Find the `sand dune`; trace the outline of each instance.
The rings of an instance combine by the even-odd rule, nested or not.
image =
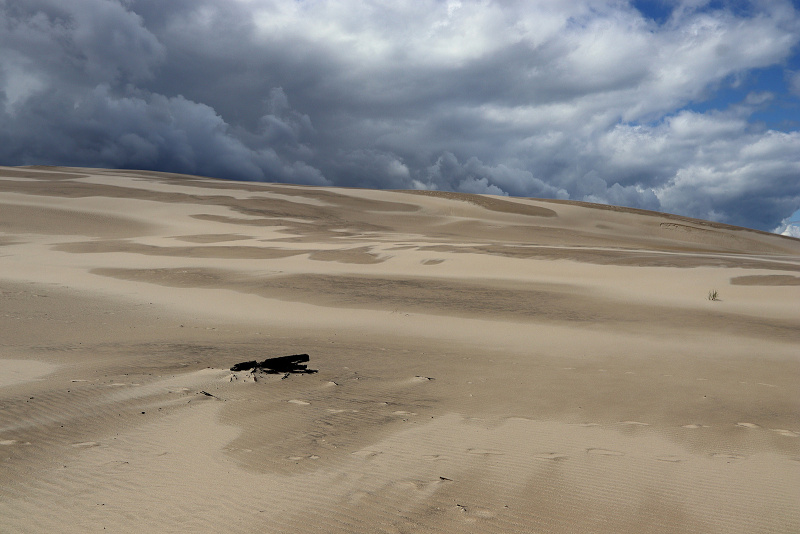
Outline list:
[[[42,167],[0,168],[0,408],[0,532],[500,532],[590,532],[800,532],[800,273],[800,240],[671,215],[580,203],[431,192],[380,191],[231,182],[165,173]],[[308,352],[315,374],[255,375],[227,370],[237,362]]]

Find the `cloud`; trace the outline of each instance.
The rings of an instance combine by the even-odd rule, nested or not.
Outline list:
[[[740,211],[745,210],[752,226],[770,228],[786,214],[795,210],[800,199],[800,160],[797,156],[800,145],[800,132],[751,131],[747,121],[733,113],[701,114],[683,111],[654,126],[619,126],[604,136],[603,145],[608,151],[609,157],[595,165],[607,175],[616,175],[621,183],[632,182],[653,191],[662,209],[708,219],[728,221],[735,220]]]
[[[760,228],[774,228],[800,205],[800,139],[796,131],[775,131],[759,125],[752,117],[780,100],[771,89],[750,91],[729,105],[703,111],[697,106],[724,89],[746,87],[756,70],[779,65],[793,57],[800,37],[800,18],[790,2],[753,3],[737,9],[714,8],[706,2],[680,2],[658,23],[626,2],[585,0],[488,2],[476,0],[289,2],[277,0],[0,0],[0,164],[48,163],[158,169],[240,179],[389,188],[420,188],[586,200],[668,211]],[[787,95],[796,90],[797,73],[786,70]]]
[[[104,83],[136,83],[153,76],[153,69],[164,60],[166,50],[155,35],[142,25],[142,18],[117,2],[97,0],[75,0],[67,3],[50,0],[3,0],[0,4],[0,43],[2,47],[2,64],[4,72],[10,70],[15,76],[37,81],[15,98],[18,102],[48,86],[59,85],[79,88]]]
[[[800,224],[794,223],[788,223],[784,220],[780,226],[773,231],[782,235],[791,237],[800,238]]]
[[[772,230],[774,232],[783,235],[800,238],[800,209],[799,209],[789,217],[782,220],[779,226]]]
[[[426,184],[425,189],[442,189],[470,193],[484,194],[555,198],[568,198],[567,192],[562,189],[558,189],[536,178],[528,171],[508,167],[502,164],[491,166],[486,165],[477,158],[473,157],[462,163],[451,152],[444,152],[434,164],[418,173],[417,183]]]
[[[32,96],[23,108],[3,119],[13,132],[4,146],[5,153],[22,164],[92,165],[101,167],[150,169],[208,175],[241,180],[264,180],[324,185],[330,184],[318,170],[301,161],[286,161],[272,147],[251,148],[231,133],[231,127],[209,106],[190,101],[181,96],[171,97],[155,94],[115,96],[107,85],[100,85],[78,97],[60,93]],[[273,140],[283,136],[282,142],[291,144],[291,128],[274,115],[264,115],[261,120],[266,124],[260,137]]]

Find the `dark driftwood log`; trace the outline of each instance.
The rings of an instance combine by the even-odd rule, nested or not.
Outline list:
[[[253,369],[257,366],[258,362],[254,361],[243,362],[236,364],[230,368],[230,370],[236,372],[248,370]]]
[[[293,373],[316,373],[318,370],[307,369],[307,365],[302,362],[307,362],[311,359],[308,354],[295,355],[270,358],[260,362],[254,361],[241,362],[231,367],[231,371],[259,371],[272,374]]]

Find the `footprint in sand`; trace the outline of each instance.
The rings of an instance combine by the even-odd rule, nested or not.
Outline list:
[[[304,456],[291,456],[287,458],[288,460],[295,461],[300,461],[308,459],[311,460],[318,460],[320,457],[316,455],[306,455]]]
[[[422,457],[424,460],[431,461],[450,460],[447,456],[437,454],[433,454],[429,455],[425,455]]]
[[[466,451],[471,454],[482,455],[504,455],[504,452],[494,449],[471,448]]]
[[[771,431],[775,432],[782,436],[795,438],[800,437],[800,433],[789,430],[783,429],[771,429]]]
[[[102,467],[108,470],[113,470],[117,471],[127,469],[129,470],[132,469],[130,464],[128,461],[120,460],[113,460],[102,464]]]
[[[305,401],[296,399],[293,399],[286,402],[298,405],[302,405],[304,406],[306,405],[310,405],[310,403]]]
[[[751,429],[756,429],[760,428],[760,426],[756,424],[744,422],[740,422],[735,425],[738,427],[746,428]]]
[[[401,481],[397,483],[397,487],[403,487],[409,490],[422,491],[431,486],[441,484],[442,479],[438,479],[434,481],[430,481],[422,480],[416,479],[418,480],[411,480]]]
[[[100,443],[95,441],[86,441],[88,442],[84,442],[76,443],[72,444],[72,447],[77,448],[89,448],[96,447],[100,446]]]
[[[677,463],[682,461],[682,458],[674,455],[664,455],[662,456],[658,456],[657,455],[656,460],[666,462]]]
[[[634,421],[622,421],[617,424],[634,427],[639,426],[651,426],[649,425],[651,424],[642,422]]]
[[[624,456],[623,452],[612,450],[600,448],[590,448],[586,449],[587,453],[592,455],[611,456]]]
[[[698,424],[685,424],[687,425],[682,425],[682,428],[693,429],[705,428],[709,428],[709,426],[708,425]]]
[[[460,514],[465,514],[462,518],[463,521],[469,523],[475,523],[480,519],[492,519],[496,514],[489,510],[482,508],[473,508],[460,504],[456,504],[457,510]]]
[[[362,450],[351,453],[353,454],[350,455],[364,459],[373,458],[383,453],[381,451],[365,450]]]
[[[712,454],[712,458],[730,461],[734,461],[743,460],[747,457],[740,455],[724,453],[716,453]]]
[[[481,508],[473,510],[472,509],[471,513],[480,518],[486,518],[486,519],[495,517],[495,513],[489,510],[485,509],[479,509]]]
[[[430,377],[422,376],[416,376],[409,381],[412,383],[422,383],[431,381],[436,379]]]
[[[549,452],[547,453],[539,453],[532,456],[535,459],[540,460],[555,461],[559,461],[568,459],[568,455],[554,452]]]
[[[359,503],[362,499],[370,497],[373,495],[371,492],[357,491],[349,495],[348,498],[349,503],[354,504]]]

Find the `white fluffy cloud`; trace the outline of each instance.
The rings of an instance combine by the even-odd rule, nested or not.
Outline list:
[[[760,127],[752,115],[770,104],[776,95],[759,90],[715,112],[690,107],[714,97],[718,90],[745,84],[754,70],[783,64],[800,41],[800,18],[789,1],[757,2],[718,9],[703,1],[674,2],[671,15],[659,24],[625,1],[563,0],[513,1],[471,0],[370,1],[196,0],[0,0],[0,164],[54,163],[160,169],[242,179],[396,188],[419,188],[580,199],[670,211],[766,229],[773,228],[800,206],[800,133]],[[786,71],[788,92],[797,87],[797,73]]]

